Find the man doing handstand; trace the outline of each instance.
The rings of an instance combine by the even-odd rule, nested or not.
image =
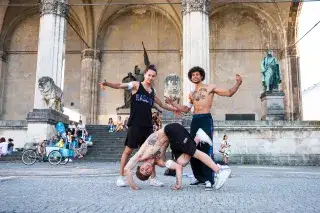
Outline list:
[[[197,145],[200,141],[206,143],[212,144],[212,142],[208,135],[201,129],[198,131],[194,140],[191,137],[188,131],[180,124],[176,123],[165,125],[164,129],[161,129],[151,134],[143,144],[139,150],[129,161],[124,170],[129,184],[132,189],[139,189],[134,182],[131,171],[139,161],[144,163],[142,165],[137,167],[136,176],[141,180],[147,180],[150,176],[155,165],[168,168],[176,171],[176,183],[171,189],[178,190],[182,188],[182,167],[185,167],[189,162],[192,157],[198,159],[215,172],[217,173],[217,176],[215,188],[217,189],[221,188],[227,179],[231,171],[230,169],[222,169],[216,164],[213,161],[208,155],[196,148]],[[171,160],[165,161],[165,152],[169,144],[177,162]]]

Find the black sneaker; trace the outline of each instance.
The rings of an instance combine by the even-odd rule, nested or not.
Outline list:
[[[190,183],[191,186],[204,185],[206,184],[203,182],[201,182],[196,179],[194,181]]]
[[[213,187],[210,181],[206,181],[205,184],[205,190],[208,191],[212,191],[213,189]]]

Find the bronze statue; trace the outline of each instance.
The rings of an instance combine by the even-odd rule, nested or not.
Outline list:
[[[264,88],[264,91],[268,91],[279,90],[279,85],[281,82],[282,77],[281,74],[280,66],[273,54],[271,50],[269,50],[267,54],[263,59],[261,63],[262,80],[262,84]]]
[[[124,105],[120,107],[116,108],[116,110],[130,108],[131,106],[131,101],[132,95],[131,90],[124,90]],[[132,74],[130,71],[127,76],[122,79],[122,83],[128,83],[132,81],[136,81],[136,79]]]
[[[144,81],[144,77],[143,73],[140,73],[140,69],[137,64],[134,68],[135,77],[137,81],[142,82]]]

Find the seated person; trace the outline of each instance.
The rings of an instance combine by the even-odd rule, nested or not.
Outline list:
[[[230,169],[223,169],[213,162],[210,156],[196,148],[197,144],[201,141],[212,145],[212,142],[208,135],[201,129],[198,130],[197,135],[193,141],[188,131],[180,124],[176,123],[165,125],[165,128],[151,134],[143,144],[138,151],[129,161],[125,168],[125,174],[129,184],[132,189],[139,189],[134,182],[131,171],[138,162],[143,162],[143,165],[137,167],[136,176],[141,180],[146,180],[150,177],[155,165],[168,168],[176,171],[176,184],[171,188],[174,190],[180,190],[182,187],[182,167],[187,165],[192,157],[198,159],[214,171],[217,175],[216,184],[215,188],[218,189],[222,187],[229,176],[231,171]],[[166,150],[169,144],[174,155],[177,160],[176,163],[172,160],[165,161],[164,159]]]
[[[8,141],[9,141],[8,144],[8,150],[7,154],[10,155],[12,154],[14,147],[13,139],[9,138]]]
[[[81,158],[85,157],[84,156],[87,152],[87,145],[85,141],[81,138],[78,139],[79,143],[79,148],[74,148],[75,153],[75,157]]]
[[[118,116],[118,120],[116,124],[116,127],[115,131],[117,132],[122,131],[124,127],[123,128],[123,123],[121,119],[121,116]]]
[[[115,130],[115,126],[112,118],[109,118],[108,125],[107,126],[107,130],[110,132],[114,132]]]
[[[85,133],[83,139],[87,145],[87,146],[91,147],[93,144],[92,140],[91,135],[89,135],[88,131],[85,131]]]
[[[124,123],[123,128],[126,132],[128,129],[128,117],[126,117]]]
[[[43,159],[46,155],[46,146],[47,140],[43,140],[43,141],[39,143],[36,147],[36,149],[39,155],[42,159],[43,161]]]
[[[7,140],[3,137],[1,138],[0,139],[0,157],[3,156],[5,156],[7,154],[8,150],[8,142],[5,141]]]
[[[60,148],[64,148],[65,145],[64,140],[62,137],[56,145],[56,146]]]

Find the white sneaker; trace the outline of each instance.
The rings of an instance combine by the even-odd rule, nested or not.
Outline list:
[[[216,182],[215,189],[220,189],[225,183],[229,176],[231,172],[231,170],[229,169],[221,169],[217,175],[215,182]]]
[[[73,162],[74,161],[70,158],[69,157],[69,162]],[[67,159],[64,160],[67,161]]]
[[[151,186],[162,187],[164,186],[164,184],[155,178],[150,178],[150,184]]]
[[[125,177],[124,176],[120,176],[117,178],[116,185],[119,187],[123,187],[127,186],[127,184],[125,180]]]
[[[200,128],[199,128],[196,134],[196,135],[200,140],[202,143],[206,143],[210,145],[211,146],[213,145],[212,141],[208,135]]]
[[[206,181],[205,184],[205,191],[212,191],[213,188],[211,182],[210,181]]]

